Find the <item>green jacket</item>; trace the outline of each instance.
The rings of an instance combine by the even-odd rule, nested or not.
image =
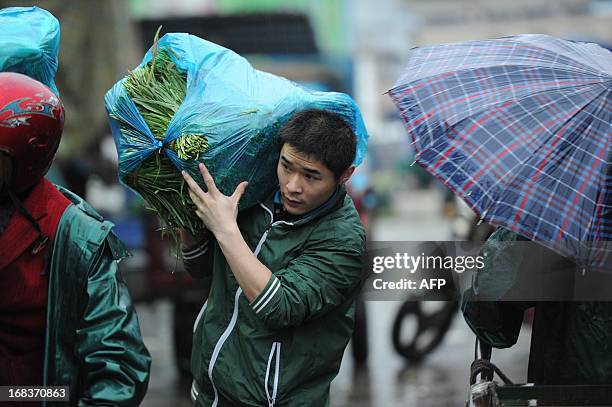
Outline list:
[[[525,240],[513,232],[499,228],[481,249],[485,255],[485,268],[476,275],[473,285],[464,295],[462,309],[466,322],[480,339],[496,348],[506,348],[516,344],[522,323],[524,311],[531,307],[536,307],[532,330],[528,374],[528,382],[540,384],[612,384],[612,302],[570,302],[552,301],[560,295],[567,298],[567,290],[573,290],[573,278],[576,274],[576,266],[571,261],[540,245],[531,245],[527,256]],[[522,290],[521,296],[537,298],[548,296],[551,301],[502,301],[512,296],[513,290]],[[526,294],[525,290],[533,290],[533,295]]]
[[[192,356],[192,370],[194,378],[191,394],[197,406],[324,406],[328,403],[330,383],[338,372],[344,350],[351,336],[354,323],[354,300],[361,286],[365,235],[352,201],[342,188],[320,208],[293,223],[273,220],[273,197],[260,205],[240,213],[238,223],[246,242],[258,257],[273,273],[265,289],[250,303],[244,296],[216,241],[212,238],[199,249],[204,254],[197,256],[198,248],[184,255],[187,269],[196,271],[210,282],[210,296],[196,320]],[[202,266],[194,267],[195,261]]]
[[[44,385],[55,386],[70,386],[70,406],[110,405],[115,406],[135,406],[139,404],[147,389],[151,359],[142,341],[138,320],[125,285],[117,269],[117,261],[127,256],[127,252],[120,240],[111,231],[113,224],[104,220],[84,201],[69,191],[58,188],[72,202],[62,215],[55,238],[49,269],[47,324],[45,343]]]

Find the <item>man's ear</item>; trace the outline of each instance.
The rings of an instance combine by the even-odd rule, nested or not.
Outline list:
[[[340,185],[346,183],[350,178],[354,172],[355,170],[355,166],[352,165],[344,171],[341,175],[339,179],[339,183]]]

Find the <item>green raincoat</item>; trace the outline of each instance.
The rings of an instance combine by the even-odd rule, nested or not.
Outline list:
[[[251,303],[246,299],[214,238],[204,245],[185,254],[186,268],[209,280],[211,288],[209,297],[196,321],[192,354],[192,370],[194,378],[191,394],[197,406],[324,406],[328,403],[330,383],[338,373],[343,353],[351,336],[354,323],[354,300],[361,286],[365,235],[352,201],[342,187],[322,206],[294,222],[274,220],[273,196],[260,205],[240,213],[237,221],[244,238],[255,254],[273,273],[266,287]]]
[[[498,229],[485,244],[482,250],[485,255],[485,268],[476,275],[473,286],[465,293],[462,308],[466,322],[480,339],[496,348],[506,348],[516,344],[523,319],[523,313],[527,308],[535,307],[528,372],[528,382],[545,385],[598,384],[612,384],[612,302],[499,301],[516,289],[526,290],[534,288],[534,293],[540,296],[550,287],[553,291],[550,299],[555,298],[555,292],[567,298],[567,292],[562,292],[574,286],[560,283],[559,278],[571,283],[577,267],[565,258],[542,246],[536,249],[531,245],[529,257],[524,251],[526,247],[524,239],[512,232],[504,229]]]
[[[142,341],[138,320],[125,285],[117,269],[117,261],[125,257],[127,253],[122,243],[111,231],[113,224],[105,221],[84,201],[69,191],[58,188],[72,203],[66,209],[61,218],[55,238],[52,257],[50,261],[44,372],[44,386],[70,386],[70,406],[138,406],[147,389],[151,359]],[[50,402],[45,405],[55,405]]]

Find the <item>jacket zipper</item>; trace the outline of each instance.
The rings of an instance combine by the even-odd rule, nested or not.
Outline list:
[[[200,320],[202,317],[206,309],[208,304],[208,300],[206,300],[197,316],[193,326],[193,333],[195,333]]]
[[[243,289],[239,288],[238,289],[235,294],[234,301],[234,308],[232,316],[229,324],[214,347],[213,352],[209,365],[208,373],[209,379],[213,388],[215,397],[213,402],[212,407],[216,407],[218,403],[218,391],[214,383],[213,377],[212,377],[214,366],[218,357],[222,347],[227,339],[231,333],[236,323],[238,315],[238,302]]]
[[[214,398],[212,407],[217,407],[219,399],[218,392],[212,376],[213,374],[213,369],[222,347],[234,328],[235,327],[238,315],[238,305],[240,296],[242,293],[242,288],[239,287],[235,294],[234,301],[234,307],[231,319],[228,325],[218,341],[215,345],[208,369],[208,376],[214,391]],[[259,204],[270,214],[270,223],[267,229],[263,234],[255,249],[254,254],[257,257],[272,227],[276,224],[283,223],[292,225],[292,223],[282,221],[276,222],[273,221],[273,215],[272,211],[262,204]],[[279,345],[279,357],[280,355],[280,343]]]
[[[280,362],[281,342],[273,342],[268,361],[265,377],[265,389],[269,407],[274,407],[276,400],[278,387],[278,383],[280,375]],[[270,394],[268,383],[269,382],[270,372],[272,365],[272,361],[274,358],[274,373],[272,390],[272,394]]]
[[[260,203],[260,205],[270,216],[270,222],[268,226],[268,227],[264,233],[264,236],[268,237],[267,236],[272,227],[276,225],[283,224],[291,226],[295,225],[294,224],[293,222],[281,221],[274,221],[274,218],[272,210],[271,210],[264,205]],[[259,249],[259,244],[258,247]]]

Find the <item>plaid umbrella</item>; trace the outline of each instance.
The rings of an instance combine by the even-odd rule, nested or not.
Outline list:
[[[612,226],[612,131],[612,52],[591,43],[571,42],[544,35],[523,35],[498,39],[415,48],[404,74],[389,93],[404,119],[416,151],[416,161],[463,198],[482,219],[496,225],[501,225],[535,241],[539,241],[588,268],[610,267]]]

